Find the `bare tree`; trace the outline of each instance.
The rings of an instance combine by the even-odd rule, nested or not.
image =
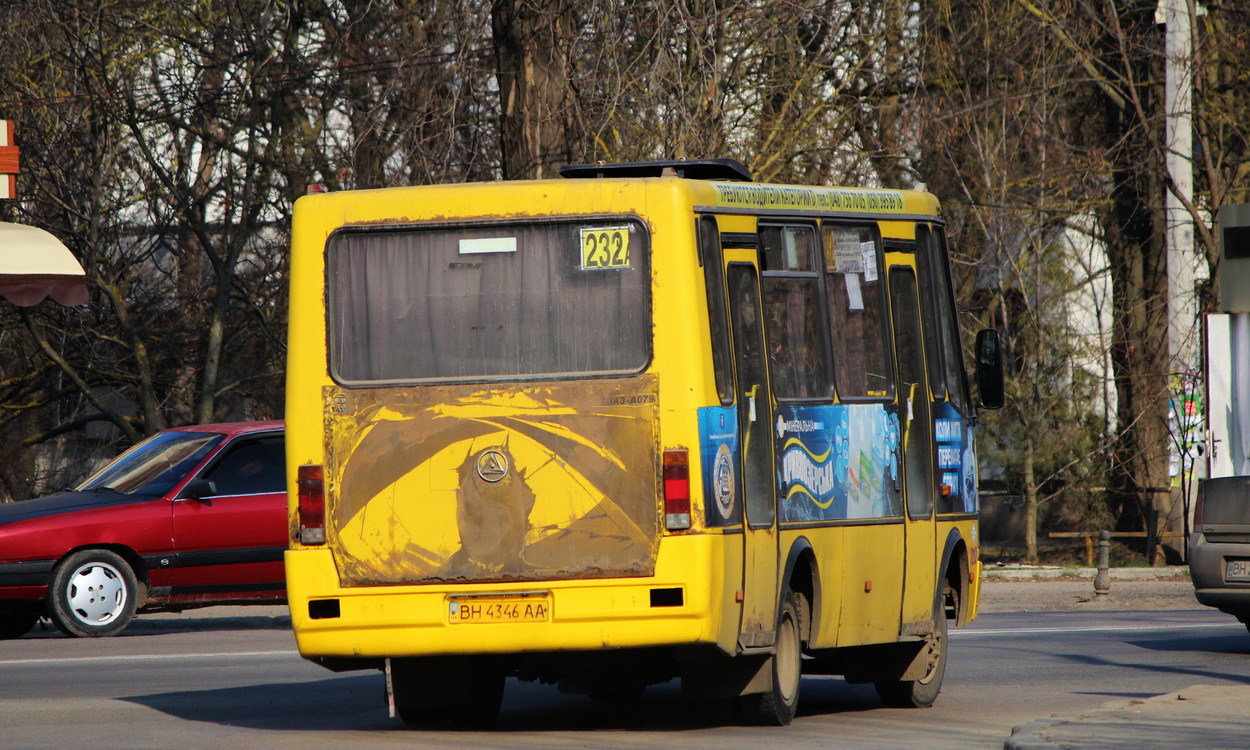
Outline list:
[[[926,4],[921,29],[923,94],[918,98],[919,174],[944,200],[955,241],[959,297],[969,309],[966,331],[990,325],[1007,335],[1013,355],[1006,408],[983,416],[980,435],[983,479],[997,480],[1024,498],[1026,558],[1036,561],[1041,518],[1052,500],[1062,500],[1065,514],[1090,523],[1105,516],[1105,506],[1093,488],[1105,486],[1109,420],[1104,382],[1108,317],[1100,290],[1108,281],[1095,236],[1100,165],[1094,152],[1075,139],[1079,71],[1070,54],[1054,45],[1050,31],[1017,5],[992,2]]]

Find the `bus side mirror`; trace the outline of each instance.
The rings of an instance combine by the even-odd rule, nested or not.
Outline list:
[[[976,378],[980,406],[987,409],[997,409],[1003,406],[1005,400],[1004,389],[1004,359],[1001,337],[996,329],[984,329],[977,333],[975,346]]]

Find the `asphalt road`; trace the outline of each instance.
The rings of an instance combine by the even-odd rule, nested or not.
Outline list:
[[[804,678],[800,716],[787,728],[740,727],[680,697],[676,683],[649,688],[640,704],[607,707],[580,696],[560,695],[553,687],[509,682],[501,718],[491,731],[445,732],[407,729],[387,716],[379,673],[333,674],[300,660],[281,620],[268,617],[212,617],[213,610],[139,622],[119,638],[74,640],[51,633],[0,643],[0,748],[353,748],[435,746],[510,748],[756,748],[769,745],[790,748],[1001,748],[1014,726],[1045,716],[1083,711],[1111,700],[1157,695],[1195,685],[1242,685],[1250,683],[1250,634],[1230,617],[1206,609],[1157,612],[987,614],[952,636],[952,652],[942,695],[932,709],[907,711],[882,708],[870,686],[849,685],[836,678]]]

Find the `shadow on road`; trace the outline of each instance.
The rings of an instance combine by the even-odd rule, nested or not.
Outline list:
[[[1226,635],[1192,638],[1163,638],[1144,640],[1129,641],[1130,644],[1140,648],[1163,652],[1179,652],[1224,654],[1250,657],[1250,638],[1246,634]]]
[[[121,697],[121,700],[145,706],[182,720],[219,724],[225,726],[278,730],[341,729],[383,729],[392,725],[385,707],[381,676],[371,672],[366,674],[343,676],[308,682],[252,685],[225,689],[182,691]]]
[[[120,638],[192,632],[233,631],[248,630],[291,630],[291,621],[289,615],[274,616],[262,615],[227,616],[200,616],[180,614],[164,614],[155,616],[139,616],[121,633],[113,638]],[[70,638],[58,630],[51,622],[42,619],[24,639],[51,639]]]
[[[309,682],[253,685],[235,688],[139,695],[121,698],[183,720],[262,730],[376,730],[409,731],[399,720],[389,718],[385,703],[383,680],[378,672],[370,672]],[[681,695],[678,681],[650,687],[639,699],[618,703],[597,702],[585,696],[561,694],[555,687],[508,680],[502,712],[493,724],[472,729],[483,733],[612,731],[641,732],[698,730],[739,724],[739,719],[731,703],[695,701]],[[805,679],[799,717],[878,710],[882,707],[871,686],[849,685],[838,679]],[[466,728],[419,727],[418,731],[462,734]]]

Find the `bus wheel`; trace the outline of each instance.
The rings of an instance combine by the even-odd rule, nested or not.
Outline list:
[[[501,707],[505,679],[503,673],[469,665],[433,660],[405,660],[397,659],[392,662],[392,691],[397,715],[406,725],[478,726],[488,724],[496,718]]]
[[[948,647],[947,640],[948,625],[943,604],[940,600],[934,614],[936,621],[934,634],[926,644],[924,650],[927,667],[925,676],[917,680],[878,682],[874,685],[879,697],[887,706],[897,708],[923,708],[931,706],[937,698],[941,688],[946,664]]]
[[[763,693],[745,696],[743,700],[745,718],[754,723],[782,726],[789,725],[793,719],[797,709],[801,679],[802,661],[802,645],[800,627],[800,611],[798,599],[793,593],[787,592],[777,625],[776,650],[770,661],[771,678],[769,689]]]
[[[50,580],[47,597],[48,614],[58,629],[67,635],[77,637],[113,636],[125,629],[136,613],[138,586],[134,572],[122,558],[111,551],[99,549],[89,549],[74,553],[57,565]]]

